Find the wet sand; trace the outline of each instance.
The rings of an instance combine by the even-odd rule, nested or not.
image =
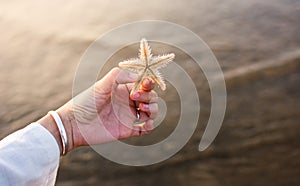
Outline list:
[[[129,1],[78,1],[74,2],[48,1],[9,1],[0,3],[0,23],[1,27],[0,44],[0,118],[1,138],[46,114],[50,110],[58,107],[72,97],[72,84],[77,65],[86,48],[100,35],[115,27],[129,22],[146,19],[157,19],[169,21],[182,25],[190,29],[202,38],[214,52],[226,76],[228,96],[226,116],[221,130],[216,140],[210,148],[200,153],[197,148],[209,115],[210,105],[209,93],[204,75],[195,72],[193,65],[189,66],[191,59],[184,54],[177,56],[177,63],[185,68],[196,84],[202,109],[197,130],[187,145],[173,157],[164,162],[152,166],[142,167],[129,167],[116,164],[105,159],[87,147],[75,150],[62,159],[58,177],[57,185],[152,185],[156,184],[169,185],[299,185],[300,181],[299,119],[300,115],[298,106],[300,102],[299,77],[300,23],[300,2],[296,0],[281,1],[277,0],[267,0],[263,2],[256,0],[244,2],[235,0],[223,1],[219,0],[205,1],[173,1],[167,0],[151,2]],[[165,120],[162,127],[143,140],[157,140],[171,132],[175,126],[178,110],[173,109]],[[176,93],[172,88],[166,93],[161,95],[173,108],[178,106]],[[136,139],[128,143],[140,143]],[[244,73],[236,73],[240,69]]]

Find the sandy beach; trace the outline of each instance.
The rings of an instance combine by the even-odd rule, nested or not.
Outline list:
[[[186,27],[202,38],[213,51],[224,73],[227,86],[227,110],[221,130],[213,144],[203,152],[198,152],[198,145],[210,113],[210,94],[204,74],[199,74],[189,62],[192,61],[189,56],[179,51],[175,61],[186,70],[195,83],[201,103],[201,111],[197,130],[184,148],[168,160],[154,165],[143,167],[131,167],[117,164],[105,159],[88,147],[79,148],[62,158],[56,185],[66,186],[73,185],[158,185],[205,185],[209,186],[228,185],[300,185],[300,142],[299,138],[300,132],[300,90],[299,86],[300,80],[300,1],[292,0],[239,1],[235,0],[222,1],[218,0],[206,1],[202,0],[182,1],[177,0],[147,1],[130,0],[120,1],[57,1],[34,0],[22,1],[13,0],[0,2],[0,23],[1,27],[0,44],[0,135],[1,139],[10,133],[25,126],[43,116],[50,110],[56,109],[72,97],[72,87],[77,65],[88,46],[101,35],[116,27],[130,22],[144,20],[160,20],[169,21]],[[140,140],[130,139],[127,143],[138,144],[158,141],[170,134],[176,125],[179,109],[169,109],[163,124],[150,135]],[[161,93],[162,98],[168,102],[168,106],[178,108],[178,97],[175,89],[170,88],[167,92]],[[120,53],[110,60],[118,59],[125,54]],[[113,61],[112,66],[119,62]]]

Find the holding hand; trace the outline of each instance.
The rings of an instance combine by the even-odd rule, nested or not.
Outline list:
[[[69,143],[68,151],[69,151],[79,146],[88,145],[99,144],[112,141],[137,136],[141,136],[150,133],[153,128],[153,120],[157,115],[158,111],[157,98],[157,94],[153,89],[155,85],[153,81],[147,78],[143,80],[141,89],[136,92],[131,92],[133,85],[138,79],[137,75],[118,68],[113,68],[108,74],[88,89],[74,98],[57,110],[57,112],[60,116],[66,130]],[[38,121],[54,135],[59,145],[61,143],[60,137],[53,119],[48,115]],[[138,113],[140,117],[140,121],[145,123],[142,125],[134,125]]]

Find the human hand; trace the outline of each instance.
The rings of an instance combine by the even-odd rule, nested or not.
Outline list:
[[[136,92],[131,92],[134,82],[138,80],[138,76],[118,68],[114,68],[104,77],[93,86],[77,96],[61,107],[57,111],[61,118],[66,129],[69,143],[68,151],[69,151],[78,146],[99,144],[116,140],[137,136],[141,136],[147,134],[153,130],[153,120],[157,115],[158,111],[157,98],[157,94],[153,89],[155,85],[151,79],[145,79],[142,84],[142,88]],[[142,125],[133,125],[136,120],[136,108],[140,108],[140,120],[145,123]]]

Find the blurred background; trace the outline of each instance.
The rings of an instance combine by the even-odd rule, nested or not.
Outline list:
[[[155,19],[168,21],[185,26],[203,39],[215,54],[225,75],[228,98],[226,116],[220,132],[212,145],[203,152],[198,152],[198,145],[210,113],[210,94],[205,77],[196,69],[188,55],[177,50],[175,62],[184,67],[195,82],[201,103],[201,111],[198,127],[188,144],[174,156],[164,162],[144,167],[129,167],[111,162],[100,156],[89,147],[78,148],[62,159],[57,180],[57,185],[67,186],[72,185],[155,185],[203,185],[207,186],[232,185],[300,185],[300,179],[300,108],[300,0],[248,0],[244,1],[234,0],[194,0],[188,1],[172,0],[149,1],[127,0],[120,1],[110,0],[101,1],[93,0],[60,1],[32,0],[23,1],[11,0],[0,2],[0,138],[38,119],[50,110],[55,109],[71,98],[73,78],[81,56],[90,44],[101,35],[113,28],[134,21],[149,19]],[[159,141],[160,134],[168,135],[176,126],[180,109],[178,105],[178,96],[175,89],[169,85],[168,91],[160,94],[174,109],[170,110],[162,124],[148,140]],[[114,65],[127,54],[121,51],[112,60]],[[133,53],[127,56],[134,57],[137,49],[133,46]],[[134,140],[127,143],[139,143]]]

